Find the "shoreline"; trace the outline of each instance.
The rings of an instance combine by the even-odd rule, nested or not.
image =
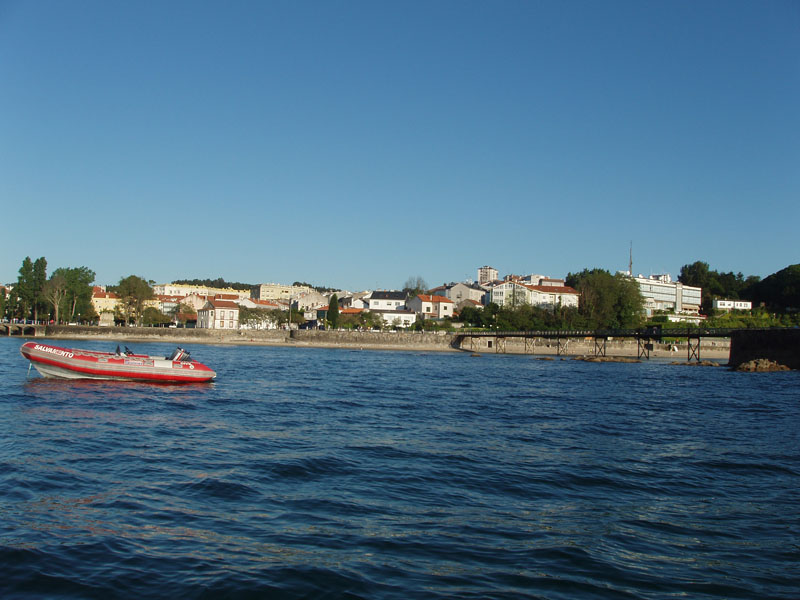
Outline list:
[[[98,340],[114,342],[145,343],[158,342],[162,343],[309,348],[364,350],[444,352],[478,354],[504,354],[527,355],[533,357],[590,358],[594,356],[594,342],[584,339],[574,339],[562,346],[560,355],[555,341],[538,338],[528,347],[520,340],[508,340],[501,352],[489,345],[491,338],[484,339],[482,347],[451,347],[452,334],[441,332],[361,332],[282,330],[257,331],[237,330],[233,331],[150,328],[104,328],[85,326],[48,327],[43,337],[55,340]],[[701,361],[728,361],[730,357],[730,343],[726,340],[704,340],[700,350]],[[687,345],[683,344],[655,344],[649,358],[688,362]],[[633,340],[608,340],[606,348],[606,359],[621,358],[638,358],[638,343]]]

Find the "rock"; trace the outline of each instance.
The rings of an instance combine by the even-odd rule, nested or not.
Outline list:
[[[715,367],[722,366],[718,363],[713,361],[702,360],[704,361],[688,361],[684,362],[680,361],[674,361],[669,364],[673,365],[692,366],[711,367]]]
[[[769,372],[790,371],[789,367],[764,358],[760,358],[758,359],[754,359],[740,364],[736,369],[738,372]]]
[[[583,356],[578,356],[574,357],[574,360],[589,362],[605,362],[628,363],[640,363],[641,360],[628,357],[610,357],[594,356],[587,355]]]

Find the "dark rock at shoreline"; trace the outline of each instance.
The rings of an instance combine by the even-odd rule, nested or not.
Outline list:
[[[605,362],[628,363],[639,363],[642,361],[634,358],[626,357],[613,357],[591,356],[577,356],[573,359],[588,362]]]
[[[716,367],[721,366],[718,362],[703,360],[705,361],[674,361],[670,363],[671,365],[690,366],[712,367]]]
[[[741,372],[774,372],[787,371],[792,370],[788,367],[768,359],[762,358],[754,359],[740,364],[735,370]]]

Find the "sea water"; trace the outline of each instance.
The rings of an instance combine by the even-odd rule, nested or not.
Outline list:
[[[183,385],[47,380],[32,372],[18,351],[23,339],[0,338],[0,598],[693,598],[800,598],[800,377],[799,373],[741,374],[722,368],[676,366],[654,360],[637,364],[590,363],[496,354],[392,352],[280,347],[188,346],[194,357],[219,372],[215,383]],[[168,355],[171,345],[129,344],[137,352]],[[78,346],[113,350],[114,342],[92,341]]]

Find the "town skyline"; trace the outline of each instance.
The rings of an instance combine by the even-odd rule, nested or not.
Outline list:
[[[0,13],[0,198],[6,211],[0,241],[0,281],[14,281],[21,256],[47,256],[52,267],[85,265],[95,271],[99,283],[112,284],[131,273],[162,283],[185,277],[288,282],[298,279],[350,289],[395,288],[410,276],[422,276],[430,285],[472,277],[475,264],[489,264],[511,274],[534,268],[560,276],[586,268],[627,269],[629,244],[633,243],[635,271],[644,274],[672,272],[700,258],[719,270],[765,276],[795,262],[800,190],[800,62],[800,8],[790,0],[760,4],[742,0],[657,3],[509,2],[498,5],[470,2],[344,3],[242,3],[186,2],[130,4],[88,0],[77,5],[49,1],[5,4]]]

